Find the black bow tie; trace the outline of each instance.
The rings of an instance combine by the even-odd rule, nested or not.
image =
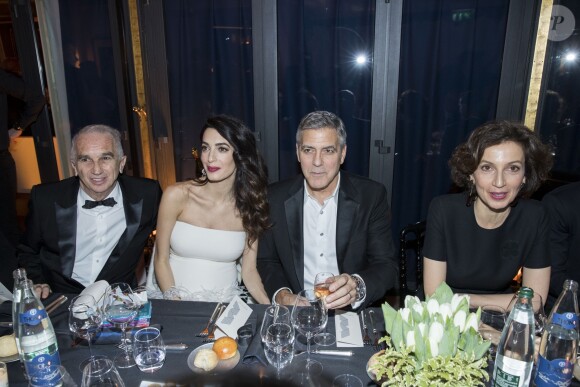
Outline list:
[[[113,207],[116,203],[115,199],[111,197],[104,200],[100,201],[98,201],[86,200],[84,205],[82,207],[86,209],[91,209],[101,205],[111,207]]]

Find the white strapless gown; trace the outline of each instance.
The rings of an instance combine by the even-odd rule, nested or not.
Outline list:
[[[234,296],[239,294],[237,264],[244,250],[246,239],[246,233],[242,231],[229,231],[210,229],[195,226],[185,222],[177,221],[172,231],[170,239],[170,252],[169,261],[177,288],[187,291],[186,299],[202,301],[228,301]],[[154,273],[154,263],[152,258],[147,280],[147,289],[149,293],[159,292]]]

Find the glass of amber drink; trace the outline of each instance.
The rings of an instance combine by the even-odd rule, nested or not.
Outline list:
[[[331,293],[329,286],[334,280],[335,274],[328,272],[321,272],[316,275],[314,283],[314,290],[316,297],[323,299],[325,307],[326,306],[325,297]],[[326,332],[322,332],[315,335],[314,338],[315,343],[321,346],[329,346],[335,343],[336,339],[334,334]]]

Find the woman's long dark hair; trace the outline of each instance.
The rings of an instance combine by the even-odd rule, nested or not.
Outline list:
[[[207,128],[214,128],[233,148],[233,157],[236,167],[236,173],[233,188],[236,207],[240,214],[244,230],[247,234],[248,246],[258,239],[264,230],[269,227],[269,207],[267,197],[267,189],[268,181],[267,168],[262,157],[257,149],[256,142],[253,132],[241,121],[236,118],[225,115],[219,115],[208,118],[203,127],[200,136],[201,142]],[[208,182],[207,178],[195,179],[200,185]]]

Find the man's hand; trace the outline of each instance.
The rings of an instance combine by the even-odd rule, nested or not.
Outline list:
[[[344,273],[334,277],[334,281],[330,284],[329,289],[331,292],[326,298],[326,305],[328,309],[340,309],[350,305],[357,300],[356,281],[348,274]]]
[[[275,300],[276,304],[285,305],[294,305],[295,299],[296,299],[296,295],[285,289],[282,290],[277,293]]]
[[[24,131],[17,129],[12,128],[8,130],[8,132],[10,139],[15,139],[19,137],[22,133]]]
[[[35,284],[33,287],[35,293],[40,299],[44,299],[48,297],[52,292],[49,285],[47,284]]]

